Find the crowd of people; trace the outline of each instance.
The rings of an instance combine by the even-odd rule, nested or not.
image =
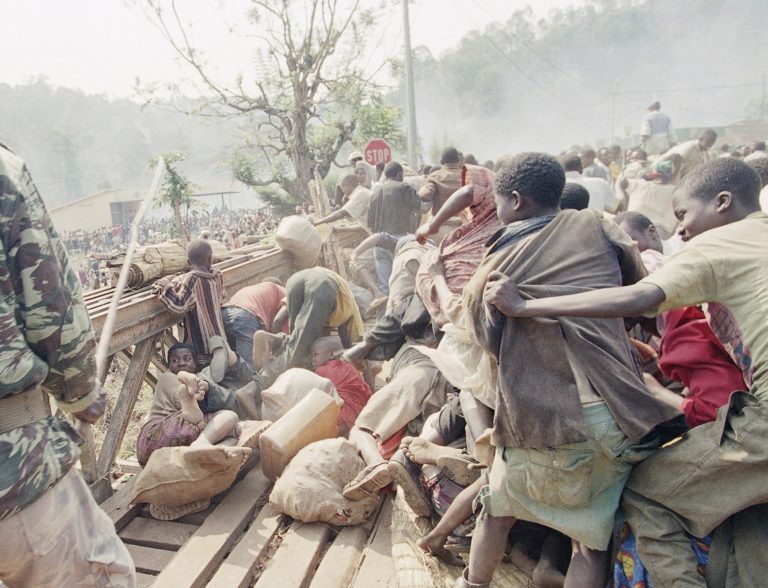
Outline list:
[[[243,208],[235,209],[214,207],[211,212],[192,210],[185,220],[186,228],[190,234],[219,241],[229,250],[238,249],[246,244],[251,238],[264,237],[273,233],[279,221],[278,216],[270,206],[257,209]],[[80,263],[76,264],[78,276],[82,287],[87,290],[99,288],[108,285],[110,278],[104,260],[111,255],[119,255],[125,252],[130,238],[130,225],[116,225],[92,231],[79,230],[61,232],[61,238],[70,255],[82,256]],[[147,219],[140,224],[137,245],[144,246],[162,243],[178,237],[178,230],[172,218]]]
[[[168,371],[158,382],[151,411],[135,448],[143,466],[160,447],[221,447],[245,451],[248,423],[265,417],[264,394],[285,375],[314,371],[343,402],[337,428],[358,450],[365,466],[342,490],[347,500],[363,500],[394,484],[415,514],[434,518],[435,528],[416,542],[427,554],[464,567],[456,587],[488,587],[505,553],[530,570],[536,586],[759,586],[766,557],[765,412],[763,397],[768,391],[767,203],[768,159],[763,142],[715,156],[716,132],[707,129],[696,139],[676,144],[674,132],[653,103],[640,145],[630,148],[573,146],[557,155],[527,152],[483,163],[451,146],[443,149],[440,164],[416,171],[398,162],[369,166],[356,151],[333,199],[334,211],[322,217],[303,205],[295,211],[316,226],[346,221],[362,225],[369,235],[347,255],[349,279],[321,266],[301,268],[284,281],[274,278],[227,293],[205,232],[214,217],[199,225],[186,251],[191,271],[156,281],[152,289],[169,310],[183,317],[182,340],[168,349]],[[76,353],[54,356],[25,329],[16,329],[20,355],[37,355],[56,362],[57,377],[19,373],[7,382],[8,395],[44,382],[80,420],[94,419],[103,411],[93,377],[79,390],[94,389],[83,397],[67,397],[68,360],[86,354],[83,332]],[[36,484],[4,462],[2,479],[10,489],[0,501],[0,525],[8,526],[61,479],[46,469],[46,483]],[[41,446],[52,427],[66,440],[56,445],[69,467],[77,454],[67,446],[72,433],[47,416],[38,436]],[[221,211],[217,227],[262,231],[273,219],[250,222],[235,211]],[[0,455],[9,454],[19,429],[6,430],[0,413]],[[13,281],[17,306],[30,304],[25,281]],[[185,505],[156,514],[172,519],[202,507]],[[103,574],[131,574],[122,551],[120,559]],[[0,579],[12,578],[17,568],[0,558]],[[100,233],[100,238],[124,239],[114,230]],[[162,233],[154,226],[145,228],[147,240]]]
[[[341,179],[336,210],[321,218],[299,209],[316,226],[345,220],[361,224],[371,233],[349,256],[351,283],[326,268],[307,268],[292,275],[283,288],[277,279],[244,289],[226,303],[216,273],[203,261],[181,280],[158,282],[158,295],[172,311],[185,314],[186,350],[199,369],[216,356],[216,342],[236,376],[224,396],[239,418],[259,418],[259,394],[289,369],[323,370],[350,408],[339,428],[358,449],[367,466],[343,489],[346,499],[362,500],[395,483],[416,515],[440,517],[435,529],[417,542],[427,552],[455,564],[455,552],[465,550],[468,567],[456,586],[487,586],[512,537],[517,560],[536,560],[532,573],[537,586],[601,586],[611,578],[615,586],[704,586],[702,571],[714,534],[729,524],[735,549],[754,549],[763,531],[732,530],[739,520],[765,516],[757,474],[733,450],[746,443],[739,430],[759,425],[764,346],[763,313],[765,216],[759,204],[767,158],[756,143],[752,156],[710,157],[716,134],[708,129],[698,138],[651,157],[640,146],[630,149],[575,147],[556,156],[528,152],[483,166],[451,147],[444,150],[439,167],[416,173],[397,161],[375,168],[352,158],[352,173]],[[711,476],[734,476],[729,500],[711,500],[718,482]],[[724,570],[748,577],[762,564],[759,557]],[[390,359],[387,382],[376,391],[374,373]],[[361,307],[353,290],[365,287],[377,300]],[[373,309],[377,318],[364,330],[361,318]],[[212,366],[200,380],[216,387]],[[190,244],[190,263],[204,243]],[[723,434],[724,422],[736,432]]]

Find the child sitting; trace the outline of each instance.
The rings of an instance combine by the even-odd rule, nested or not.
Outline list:
[[[211,374],[216,383],[223,378],[226,365],[227,352],[224,346],[226,335],[220,312],[221,305],[226,299],[221,272],[212,268],[213,256],[211,245],[206,240],[192,240],[187,247],[187,258],[192,270],[180,276],[162,278],[152,285],[158,297],[171,312],[184,315],[184,342],[192,345],[195,352],[194,359],[198,370],[211,364]]]
[[[365,381],[361,373],[349,363],[336,358],[343,349],[340,337],[329,336],[316,339],[311,346],[311,354],[312,366],[315,373],[330,380],[333,384],[344,403],[341,409],[338,419],[340,433],[346,437],[358,416],[372,394],[372,390]]]
[[[142,467],[146,464],[151,454],[160,447],[195,446],[219,444],[234,445],[238,437],[238,415],[241,395],[237,393],[232,394],[209,380],[210,376],[205,371],[199,375],[195,374],[195,364],[192,347],[186,344],[180,343],[171,347],[168,354],[169,371],[159,375],[152,407],[147,421],[142,427],[137,440],[137,458]],[[230,357],[228,374],[233,367],[242,363],[230,350]]]

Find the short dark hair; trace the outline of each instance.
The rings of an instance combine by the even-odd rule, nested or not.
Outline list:
[[[386,164],[382,161],[377,161],[375,165],[377,172],[381,173],[384,169]]]
[[[354,186],[358,186],[359,179],[358,178],[356,174],[348,174],[343,177],[340,182],[340,185],[346,183],[350,184],[350,183]]]
[[[393,161],[385,165],[384,172],[384,176],[389,179],[393,179],[403,172],[403,167],[399,162]]]
[[[443,164],[458,163],[460,159],[460,155],[458,151],[455,147],[448,147],[443,150],[441,157],[441,163]]]
[[[708,201],[716,197],[718,193],[725,191],[731,192],[737,202],[750,208],[756,208],[759,204],[759,196],[762,186],[762,182],[757,170],[737,157],[728,157],[720,158],[701,164],[684,177],[678,189],[700,200]]]
[[[709,137],[716,140],[717,138],[717,132],[712,129],[705,129],[700,135],[700,137]]]
[[[566,182],[561,195],[560,206],[561,209],[567,209],[582,210],[588,208],[590,196],[588,190],[583,186],[574,182]]]
[[[626,223],[631,230],[638,233],[646,231],[653,223],[649,217],[641,213],[633,211],[629,211],[618,214],[614,219],[614,220],[617,225],[621,225]]]
[[[212,256],[212,248],[210,244],[207,240],[200,239],[196,239],[189,242],[187,246],[187,257],[190,263],[200,265],[207,262],[209,256]]]
[[[565,176],[563,168],[555,157],[548,154],[535,152],[524,152],[512,157],[507,157],[497,162],[494,184],[496,192],[503,196],[510,197],[515,190],[522,196],[533,199],[539,206],[558,206],[565,182]]]
[[[473,154],[465,154],[464,157],[464,163],[472,165],[478,165],[478,162],[476,158]]]
[[[580,174],[582,171],[582,164],[580,156],[577,153],[571,152],[564,155],[561,159],[561,163],[565,171],[578,171]]]
[[[768,183],[768,157],[756,157],[758,158],[750,159],[747,163],[756,170],[761,179],[764,188]]]
[[[168,349],[167,358],[167,363],[170,364],[172,355],[177,351],[184,350],[189,350],[194,357],[194,347],[188,343],[179,342],[174,344]]]

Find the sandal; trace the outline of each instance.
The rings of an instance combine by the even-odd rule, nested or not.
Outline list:
[[[409,460],[405,457],[403,450],[398,450],[389,461],[388,468],[394,483],[402,488],[405,501],[417,516],[430,516],[432,512],[432,506],[419,480],[420,476],[420,467]]]
[[[357,474],[355,478],[345,486],[342,493],[344,497],[350,500],[361,500],[374,494],[392,482],[392,477],[389,471],[387,461],[368,466],[363,470]]]
[[[211,503],[210,497],[202,499],[178,506],[174,506],[155,504],[150,504],[149,511],[151,516],[157,520],[170,521],[178,519],[186,515],[199,512],[205,510]]]
[[[461,455],[450,455],[442,456],[437,458],[437,466],[441,468],[448,478],[454,482],[462,486],[468,486],[475,482],[481,475],[480,470],[476,468],[470,469],[469,465],[477,465],[478,461],[467,455],[463,454]]]

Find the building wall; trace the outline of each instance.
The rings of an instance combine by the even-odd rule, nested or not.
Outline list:
[[[67,232],[79,230],[94,231],[100,228],[112,226],[112,220],[109,193],[104,193],[92,198],[85,198],[51,210],[50,214],[55,228],[60,232]]]

